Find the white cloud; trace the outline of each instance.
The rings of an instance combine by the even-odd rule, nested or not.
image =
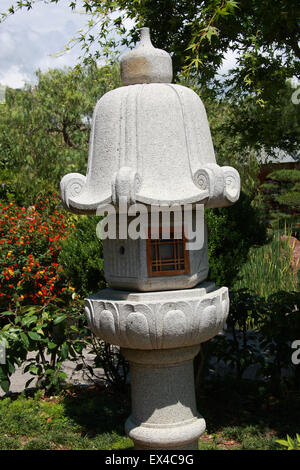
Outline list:
[[[42,2],[35,5],[31,11],[19,11],[0,24],[0,83],[13,87],[19,87],[26,82],[35,80],[34,72],[38,69],[45,71],[50,68],[69,66],[74,66],[81,52],[80,45],[60,57],[53,56],[61,51],[71,38],[75,36],[78,30],[86,26],[88,19],[87,15],[72,12],[68,6],[69,0],[60,0],[59,4],[46,4]],[[5,11],[13,2],[12,0],[1,0],[0,12]]]
[[[31,79],[32,78],[20,70],[20,67],[17,65],[12,65],[11,67],[4,71],[0,71],[0,81],[1,85],[10,86],[8,87],[15,88],[21,88],[24,86],[25,82],[30,82]]]

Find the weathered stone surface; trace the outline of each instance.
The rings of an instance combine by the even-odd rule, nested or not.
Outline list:
[[[132,413],[125,425],[126,432],[134,442],[137,449],[169,449],[194,450],[198,449],[198,439],[205,429],[205,419],[197,412],[193,382],[193,359],[199,350],[199,345],[177,349],[159,350],[150,351],[126,349],[122,349],[122,353],[128,359],[130,364],[132,399]]]

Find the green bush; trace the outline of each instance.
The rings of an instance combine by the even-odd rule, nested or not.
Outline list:
[[[285,381],[283,371],[285,370],[290,372],[289,379],[293,382],[295,387],[299,389],[300,381],[300,366],[292,363],[291,357],[293,350],[290,345],[294,340],[300,338],[300,317],[299,313],[300,307],[300,292],[278,292],[269,296],[267,300],[262,302],[259,313],[258,329],[260,336],[260,344],[261,350],[265,350],[271,360],[265,362],[262,371],[269,380],[270,384],[276,389],[280,387]]]
[[[0,330],[0,342],[6,347],[6,362],[0,365],[0,386],[7,394],[10,384],[10,377],[15,371],[16,366],[20,366],[27,360],[27,364],[23,372],[29,372],[33,377],[26,382],[26,388],[34,378],[38,378],[38,385],[46,389],[49,394],[59,390],[68,376],[61,370],[62,362],[68,359],[74,360],[81,355],[83,349],[86,345],[86,339],[88,332],[85,326],[85,319],[82,302],[76,299],[67,306],[63,305],[59,308],[56,304],[49,303],[42,306],[37,305],[29,306],[20,306],[16,312],[8,311],[1,314],[5,319],[5,325]],[[33,356],[28,359],[28,352],[34,352]]]
[[[208,246],[210,271],[209,278],[219,285],[224,285],[231,287],[235,280],[241,267],[246,261],[250,247],[254,245],[261,245],[265,243],[267,236],[266,227],[260,211],[252,207],[250,197],[242,192],[239,201],[232,206],[224,208],[210,210],[206,211],[206,218],[208,229]]]
[[[289,242],[289,237],[283,239],[278,231],[272,235],[271,241],[267,244],[261,247],[254,247],[250,249],[248,260],[241,268],[237,279],[234,285],[235,289],[242,289],[246,288],[258,295],[266,298],[270,295],[279,291],[284,291],[288,292],[296,290],[298,282],[296,272],[291,268],[292,258],[292,254]]]
[[[289,226],[294,234],[299,237],[300,211],[300,170],[295,168],[293,169],[287,169],[275,170],[268,175],[265,183],[261,187],[263,196],[265,200],[268,210],[268,217],[272,226],[280,228],[287,226]]]
[[[249,366],[259,366],[257,371],[268,384],[271,390],[276,393],[281,390],[282,386],[288,383],[297,388],[300,383],[300,366],[292,363],[291,356],[293,351],[291,345],[294,340],[300,337],[300,319],[299,315],[300,303],[300,294],[296,292],[277,292],[265,299],[245,290],[231,291],[230,311],[227,322],[227,329],[228,335],[217,336],[206,345],[206,355],[213,356],[219,361],[223,361],[234,370],[237,378],[241,378]],[[283,371],[289,374],[284,378]]]
[[[62,244],[58,262],[63,266],[65,274],[70,281],[71,285],[75,288],[76,292],[82,296],[87,296],[105,286],[103,262],[103,253],[102,242],[96,237],[96,227],[100,217],[92,216],[84,216],[80,215],[76,220],[74,224],[74,231],[70,233],[66,239]]]

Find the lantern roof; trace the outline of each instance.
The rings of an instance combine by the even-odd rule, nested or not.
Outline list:
[[[62,200],[69,210],[79,213],[95,213],[99,205],[110,203],[117,205],[120,198],[126,196],[128,203],[142,202],[148,205],[202,203],[207,207],[222,207],[233,203],[239,198],[240,182],[238,171],[228,166],[222,167],[217,165],[205,108],[199,96],[192,90],[177,84],[172,84],[172,61],[169,53],[153,47],[148,28],[141,28],[141,42],[137,48],[126,53],[121,60],[121,75],[124,86],[106,93],[98,102],[94,111],[86,177],[75,172],[64,176],[60,185]]]

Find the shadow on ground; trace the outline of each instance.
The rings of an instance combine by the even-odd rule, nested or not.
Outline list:
[[[266,383],[252,380],[239,380],[229,377],[222,377],[206,382],[198,401],[198,409],[205,418],[207,426],[206,435],[211,434],[222,435],[226,442],[226,436],[231,436],[239,444],[239,448],[259,448],[260,444],[265,449],[278,448],[275,439],[285,438],[287,434],[294,437],[299,432],[300,414],[300,395],[299,390],[283,390],[276,396],[271,394]],[[99,388],[87,389],[67,396],[64,401],[67,416],[81,426],[83,436],[92,438],[98,434],[107,433],[116,433],[124,437],[124,423],[130,413],[130,392],[129,388],[123,393]]]
[[[130,399],[129,390],[125,390],[121,392],[117,392],[103,387],[88,387],[79,389],[75,387],[67,391],[64,401],[65,409],[65,414],[82,428],[82,435],[91,438],[99,434],[116,432],[117,434],[124,435],[124,423],[130,413]]]
[[[208,432],[213,433],[221,431],[225,427],[250,427],[255,428],[262,433],[272,433],[279,437],[294,436],[300,431],[300,391],[286,388],[281,390],[276,395],[269,391],[268,383],[251,380],[238,380],[234,378],[226,377],[218,378],[206,383],[202,393],[200,390],[198,401],[198,409],[205,418]]]

